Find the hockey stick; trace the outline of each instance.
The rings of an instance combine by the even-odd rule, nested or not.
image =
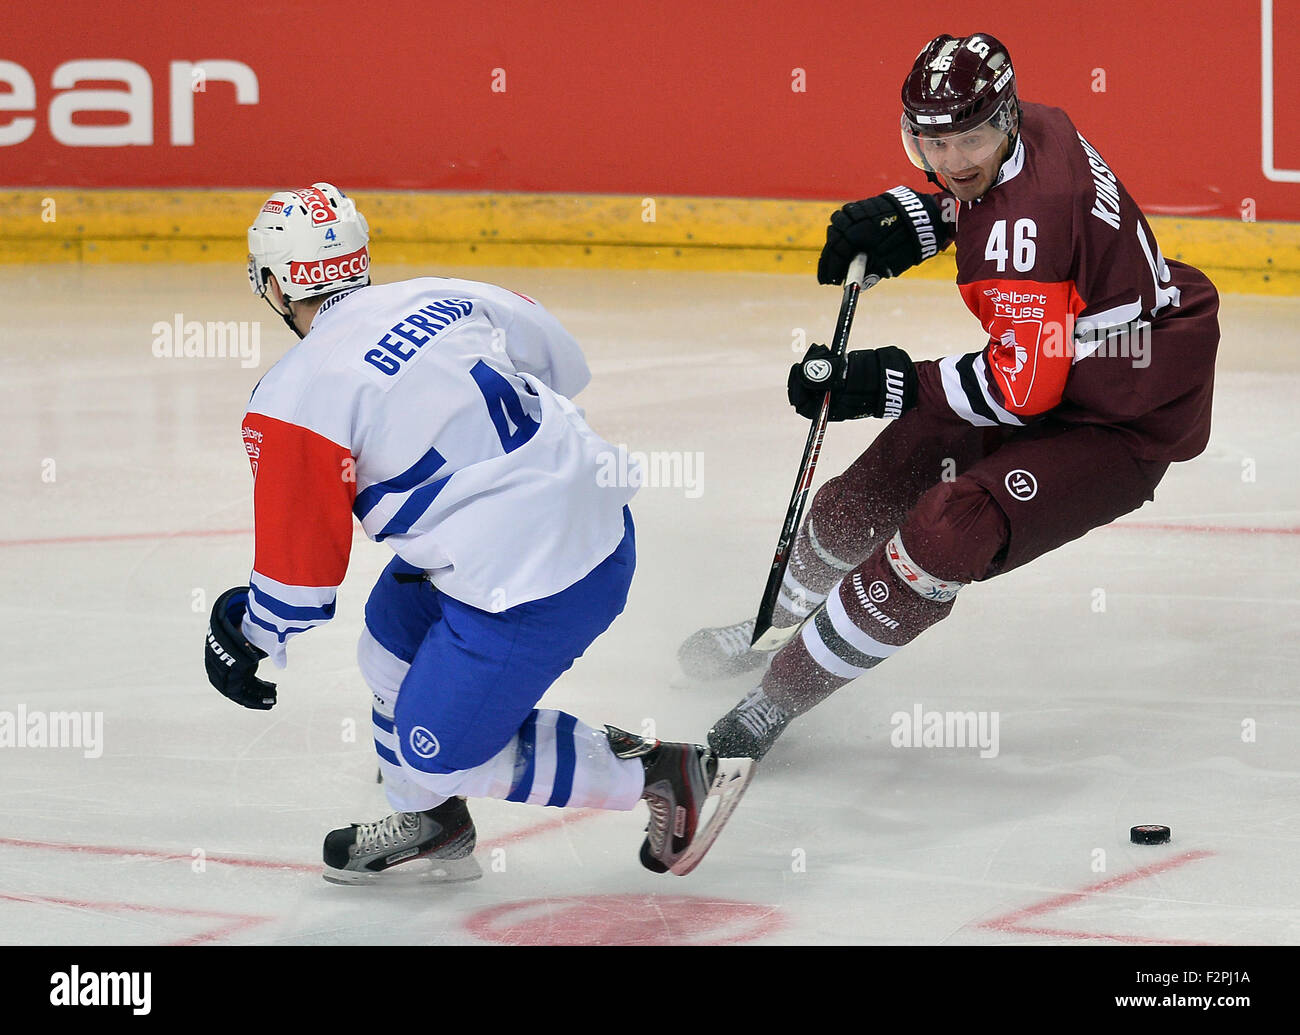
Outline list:
[[[791,549],[799,528],[827,424],[831,395],[828,388],[818,415],[811,427],[755,623],[751,646],[760,651],[775,651],[792,636],[797,627],[774,629],[771,623],[788,563]],[[873,276],[868,283],[865,276],[866,254],[858,254],[851,263],[846,277],[840,309],[831,348],[834,358],[842,357],[845,353],[851,326],[860,292],[873,286],[880,279]],[[826,362],[812,359],[809,365]]]

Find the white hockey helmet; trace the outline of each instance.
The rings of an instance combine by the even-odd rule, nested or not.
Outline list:
[[[277,192],[265,203],[248,232],[248,274],[254,293],[267,299],[267,277],[273,275],[287,301],[295,301],[369,284],[368,223],[350,198],[329,182],[317,182],[306,188]]]

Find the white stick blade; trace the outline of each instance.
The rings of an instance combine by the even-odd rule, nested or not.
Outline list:
[[[764,652],[773,652],[785,645],[791,639],[798,630],[799,625],[781,628],[771,627],[751,645],[751,649]]]

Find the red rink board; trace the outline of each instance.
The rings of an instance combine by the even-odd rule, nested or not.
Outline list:
[[[956,18],[950,4],[918,0],[897,20],[861,5],[760,0],[704,5],[678,0],[656,5],[488,0],[480,4],[393,2],[373,13],[343,2],[91,5],[81,0],[52,0],[7,10],[0,73],[0,185],[11,187],[262,187],[332,179],[348,188],[620,193],[842,199],[921,179],[903,156],[897,129],[900,82],[922,44],[939,32],[991,31],[1011,48],[1024,98],[1063,106],[1148,212],[1240,218],[1250,199],[1257,219],[1300,219],[1300,183],[1270,180],[1263,169],[1261,32],[1272,5],[1255,0],[1193,1],[1174,7],[1107,2],[1044,5],[1034,0],[968,4]],[[1274,38],[1273,130],[1276,168],[1300,171],[1300,8],[1280,3],[1271,18]],[[134,113],[74,111],[96,102],[78,90],[126,92],[124,80],[76,80],[69,63],[93,59],[134,64]],[[173,62],[237,61],[255,81],[256,103],[237,103],[235,86],[215,76],[201,84],[182,66],[175,84]],[[113,146],[60,142],[83,128],[129,126],[139,142]],[[193,143],[184,143],[192,103]]]

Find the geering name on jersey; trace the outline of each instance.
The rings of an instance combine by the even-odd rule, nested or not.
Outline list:
[[[364,360],[388,375],[397,375],[404,362],[415,357],[416,350],[429,343],[438,332],[473,312],[473,302],[462,297],[432,302],[394,324],[377,343],[378,347],[365,353]]]

